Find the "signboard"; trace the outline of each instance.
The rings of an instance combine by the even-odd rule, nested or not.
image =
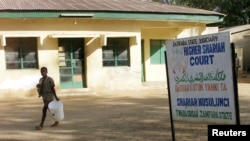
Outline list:
[[[230,32],[225,32],[223,33],[219,33],[187,38],[178,39],[170,41],[167,41],[167,70],[169,89],[171,100],[172,116],[173,120],[179,120],[200,121],[227,124],[235,124],[236,122],[235,90],[233,78],[234,79],[232,56],[232,49],[230,46]]]

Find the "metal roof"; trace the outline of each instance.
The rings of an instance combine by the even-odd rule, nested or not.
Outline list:
[[[200,14],[206,14],[223,15],[223,14],[212,11],[177,6],[170,5],[147,1],[145,0],[0,0],[0,10],[3,11],[26,10],[30,10],[34,11],[41,10],[71,10],[76,11],[74,10],[93,11],[110,11],[131,12],[145,12],[168,13],[177,13]]]
[[[245,24],[247,25],[242,25],[230,27],[222,28],[218,30],[221,32],[225,32],[230,31],[231,34],[242,32],[246,31],[250,31],[250,24]]]
[[[0,0],[0,18],[14,18],[16,17],[25,18],[29,17],[33,18],[38,17],[38,18],[45,17],[43,18],[56,17],[60,17],[61,12],[68,12],[81,14],[85,13],[95,15],[91,18],[102,18],[139,19],[145,19],[168,20],[188,20],[186,19],[210,23],[217,22],[221,22],[225,15],[217,12],[200,9],[191,8],[171,5],[164,4],[156,2],[145,0]],[[188,17],[182,17],[186,15]]]

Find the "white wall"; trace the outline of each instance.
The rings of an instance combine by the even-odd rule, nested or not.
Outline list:
[[[137,21],[133,20],[129,21],[121,20],[105,20],[77,19],[75,24],[75,19],[0,19],[1,24],[0,29],[1,42],[0,49],[0,90],[2,94],[4,93],[14,95],[30,95],[35,96],[37,95],[35,85],[40,77],[40,67],[44,66],[48,67],[49,75],[54,78],[57,90],[60,90],[59,83],[60,85],[58,50],[58,38],[71,37],[85,38],[86,72],[86,79],[87,87],[94,90],[113,89],[135,89],[141,85],[141,39],[144,39],[145,43],[144,57],[145,63],[145,71],[146,81],[166,81],[166,74],[165,65],[154,65],[150,64],[149,39],[155,39],[170,40],[172,39],[197,35],[205,31],[203,24],[189,23],[168,22],[160,21]],[[38,58],[39,68],[37,69],[19,70],[6,70],[5,65],[5,57],[4,53],[5,37],[37,37],[38,41]],[[105,41],[107,37],[130,37],[130,54],[131,64],[127,67],[102,67],[102,46],[105,45]]]

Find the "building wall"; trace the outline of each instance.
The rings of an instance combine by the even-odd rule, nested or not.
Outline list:
[[[1,96],[5,95],[18,96],[32,96],[37,95],[35,86],[41,76],[39,68],[45,65],[48,69],[48,75],[53,77],[55,81],[57,91],[62,91],[59,85],[60,84],[58,50],[58,38],[64,38],[68,37],[72,38],[76,37],[85,38],[85,60],[87,89],[91,89],[95,91],[109,89],[135,89],[140,87],[142,83],[141,78],[142,70],[141,65],[141,40],[143,39],[145,42],[144,58],[145,62],[145,73],[146,81],[166,81],[166,74],[165,65],[150,65],[149,39],[158,39],[169,40],[177,38],[192,36],[198,35],[205,31],[204,25],[197,25],[194,23],[179,23],[155,21],[146,21],[102,20],[74,19],[10,19],[0,19],[1,24],[0,31],[1,42],[0,49],[0,77],[0,84]],[[16,70],[6,70],[4,49],[5,43],[5,37],[38,37],[38,59],[39,67],[38,69]],[[130,56],[131,62],[130,66],[124,67],[102,67],[102,46],[106,45],[106,41],[108,37],[130,37]]]
[[[130,55],[131,63],[129,67],[128,66],[116,67],[103,67],[102,64],[102,45],[100,44],[101,40],[100,38],[96,38],[96,39],[86,46],[86,54],[87,60],[86,64],[87,68],[87,82],[88,88],[93,89],[103,90],[106,89],[130,89],[132,85],[134,87],[141,85],[141,70],[140,66],[141,66],[140,44],[140,38],[139,33],[135,34],[133,32],[134,37],[130,37]],[[88,42],[92,39],[86,39],[87,43]],[[122,35],[125,36],[133,36],[131,35]]]
[[[183,38],[192,36],[196,36],[200,35],[216,33],[218,32],[218,28],[216,27],[205,27],[205,25],[200,25],[200,26],[185,28],[177,28],[179,27],[171,28],[143,28],[142,31],[142,38],[143,38],[145,42],[144,47],[145,45],[145,63],[146,69],[145,67],[146,80],[147,82],[154,81],[166,81],[167,77],[166,76],[166,70],[165,65],[162,65],[150,64],[150,39],[170,40],[176,39],[179,38]],[[182,24],[185,25],[185,23]]]
[[[246,72],[249,67],[250,69],[250,55],[249,57],[250,49],[250,45],[249,47],[250,42],[250,38],[249,36],[245,36],[245,35],[249,35],[250,33],[250,31],[248,30],[244,31],[243,31],[231,34],[231,42],[235,44],[235,53],[236,51],[238,58],[239,56],[240,64],[239,73],[242,74]]]

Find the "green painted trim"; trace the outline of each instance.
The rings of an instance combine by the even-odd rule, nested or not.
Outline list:
[[[64,12],[56,11],[16,11],[8,12],[4,11],[6,12],[0,12],[0,18],[60,18],[60,14],[65,13],[73,13],[78,14],[76,13],[89,14],[93,14],[95,15],[91,18],[94,19],[121,19],[128,20],[132,19],[137,20],[157,20],[166,21],[170,20],[181,21],[197,21],[207,23],[211,23],[222,22],[224,17],[220,15],[215,15],[195,14],[188,14],[182,13],[178,14],[174,13],[151,13],[121,12],[100,12],[92,11],[94,12],[88,11],[89,12],[83,11],[71,11],[67,12],[63,11]],[[62,17],[65,18],[70,18],[68,17]],[[80,18],[82,17],[78,17],[76,18]]]

